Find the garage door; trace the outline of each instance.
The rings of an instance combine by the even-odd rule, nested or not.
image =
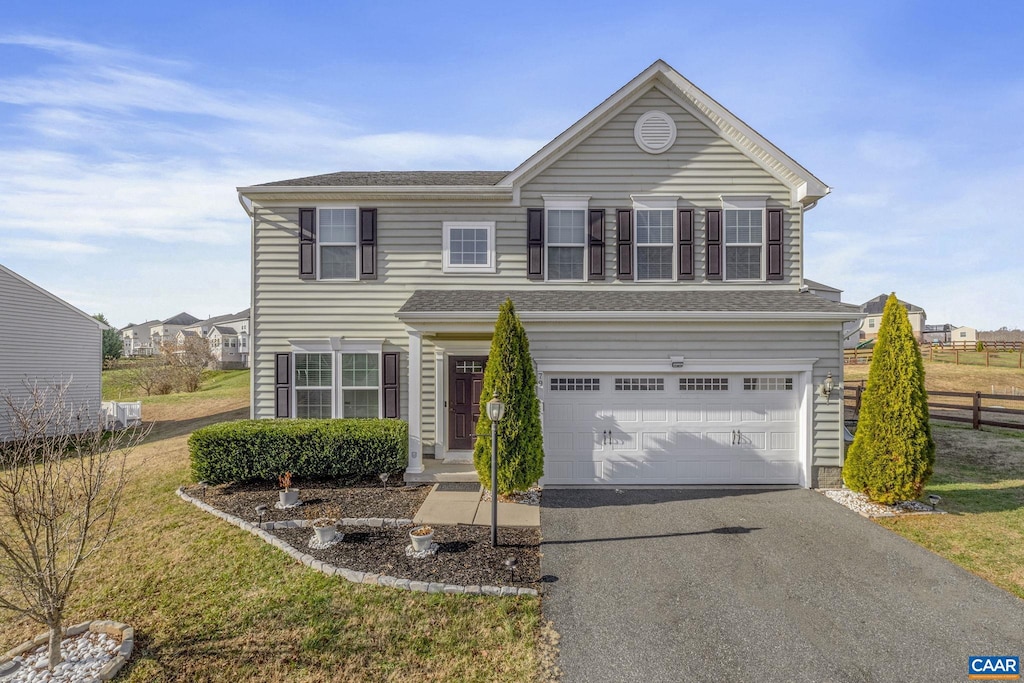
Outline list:
[[[798,395],[795,376],[783,374],[642,375],[623,373],[562,374],[546,371],[544,393],[545,484],[795,484],[799,482]]]

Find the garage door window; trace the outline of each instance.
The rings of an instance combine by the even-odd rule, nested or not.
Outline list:
[[[551,378],[550,390],[555,391],[596,391],[600,390],[600,378]]]
[[[679,387],[680,391],[728,391],[728,378],[696,377],[679,378]]]
[[[744,391],[793,391],[793,379],[786,377],[761,377],[759,378],[744,378],[743,383],[743,387]]]
[[[664,390],[664,378],[648,378],[638,377],[630,378],[615,378],[615,391],[660,391]]]

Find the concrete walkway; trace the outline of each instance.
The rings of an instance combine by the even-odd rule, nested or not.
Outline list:
[[[475,490],[450,490],[442,483],[434,486],[413,519],[415,523],[443,525],[491,525],[491,503],[482,501],[482,488],[476,485]],[[498,502],[498,523],[500,527],[540,527],[540,507],[515,503]]]

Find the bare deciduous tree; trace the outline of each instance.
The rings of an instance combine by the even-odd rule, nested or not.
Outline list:
[[[199,391],[202,381],[202,373],[214,359],[214,355],[210,347],[209,339],[197,336],[184,336],[178,343],[166,342],[161,345],[161,354],[176,371],[176,389],[191,392]]]
[[[27,384],[28,397],[23,399],[6,394],[0,399],[13,435],[12,441],[0,443],[0,609],[12,611],[38,622],[49,630],[49,667],[52,671],[62,660],[60,649],[65,610],[81,565],[99,552],[117,530],[115,524],[130,471],[126,463],[130,451],[144,438],[148,430],[139,428],[113,433],[103,432],[100,412],[91,406],[74,406],[69,395],[70,382],[46,386]]]

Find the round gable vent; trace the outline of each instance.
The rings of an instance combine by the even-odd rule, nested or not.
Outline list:
[[[636,141],[640,148],[649,153],[658,154],[668,150],[675,141],[677,132],[675,124],[671,117],[662,111],[652,110],[640,116],[635,125],[634,133]]]

